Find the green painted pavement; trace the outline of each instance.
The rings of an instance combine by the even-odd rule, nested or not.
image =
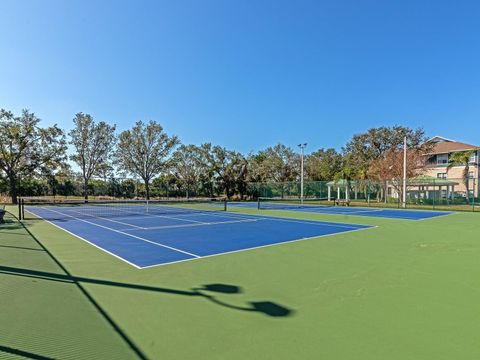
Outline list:
[[[42,221],[28,221],[26,227],[51,254],[43,250],[24,229],[14,224],[0,225],[0,294],[1,346],[38,354],[47,357],[72,358],[133,358],[141,356],[166,359],[425,359],[480,359],[480,237],[479,214],[463,213],[418,222],[349,216],[291,212],[277,212],[278,216],[373,225],[377,228],[175,264],[139,270]],[[206,287],[209,283],[241,288],[239,293],[215,292],[216,286]],[[290,310],[270,317],[264,309],[264,304]],[[257,214],[256,210],[238,209],[235,211]]]

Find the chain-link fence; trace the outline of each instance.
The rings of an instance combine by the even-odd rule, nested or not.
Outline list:
[[[406,208],[449,210],[479,211],[480,195],[480,185],[478,179],[470,177],[466,178],[443,179],[426,176],[421,176],[407,180],[406,188]],[[321,198],[332,202],[337,199],[346,200],[350,206],[392,207],[403,208],[403,180],[392,180],[381,181],[363,180],[304,181],[304,198]],[[300,182],[287,182],[283,183],[247,183],[247,194],[254,199],[261,197],[284,198],[300,198],[301,186]]]
[[[85,193],[85,186],[82,176],[37,176],[17,179],[17,193],[19,197],[41,197],[64,198],[83,198]],[[111,177],[109,178],[91,178],[86,187],[86,192],[89,198],[96,199],[143,199],[147,196],[144,181],[139,179],[124,177]],[[218,184],[209,180],[202,181],[192,184],[187,184],[173,177],[166,178],[154,178],[149,185],[150,197],[159,199],[221,196],[222,192]],[[6,180],[0,178],[0,197],[4,200],[1,202],[10,202],[9,189],[9,185]]]
[[[406,208],[477,211],[480,200],[480,185],[478,177],[456,178],[437,178],[426,176],[418,176],[407,181],[406,192]],[[331,202],[337,199],[348,200],[350,206],[403,207],[403,181],[394,179],[385,181],[357,180],[304,181],[304,198],[321,198]],[[39,177],[20,178],[18,182],[18,196],[29,197],[82,198],[84,194],[84,180],[78,176],[37,176]],[[155,178],[150,185],[150,197],[159,199],[222,196],[223,192],[215,182],[209,179],[192,184],[187,184],[172,177],[167,178]],[[87,191],[89,198],[98,199],[142,199],[146,197],[145,185],[141,179],[114,177],[110,178],[93,178],[88,182]],[[247,183],[246,199],[255,200],[260,197],[283,198],[299,198],[301,191],[300,181],[279,183]],[[8,183],[0,178],[0,196],[8,203]]]

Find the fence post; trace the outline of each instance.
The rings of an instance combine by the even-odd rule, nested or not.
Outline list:
[[[432,210],[435,210],[435,202],[436,198],[435,183],[435,179],[434,182],[434,186],[432,188],[433,195],[432,204]]]
[[[475,196],[476,184],[476,180],[477,179],[473,178],[473,183],[472,200],[472,210],[474,213],[475,209]]]

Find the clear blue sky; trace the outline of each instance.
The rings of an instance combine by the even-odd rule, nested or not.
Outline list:
[[[0,35],[0,106],[17,112],[28,107],[48,124],[55,122],[68,131],[76,111],[90,113],[96,119],[116,123],[121,131],[137,120],[156,120],[186,143],[211,142],[247,153],[280,142],[293,146],[301,142],[309,142],[308,150],[324,147],[340,148],[353,134],[375,126],[399,124],[414,127],[424,126],[428,135],[440,135],[480,145],[480,1],[387,1],[334,0],[292,1],[235,0],[150,1],[39,1],[1,0],[0,5],[1,26]]]

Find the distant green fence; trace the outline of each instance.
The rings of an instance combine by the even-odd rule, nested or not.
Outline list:
[[[421,176],[407,180],[406,187],[406,208],[470,211],[479,211],[480,193],[478,178],[458,179],[441,179],[425,176]],[[337,199],[348,199],[351,206],[402,207],[403,191],[403,180],[374,181],[368,180],[339,180],[335,181],[304,181],[304,198],[323,198],[333,201]],[[247,194],[252,200],[261,197],[286,198],[300,198],[301,188],[300,182],[271,183],[247,183]]]

